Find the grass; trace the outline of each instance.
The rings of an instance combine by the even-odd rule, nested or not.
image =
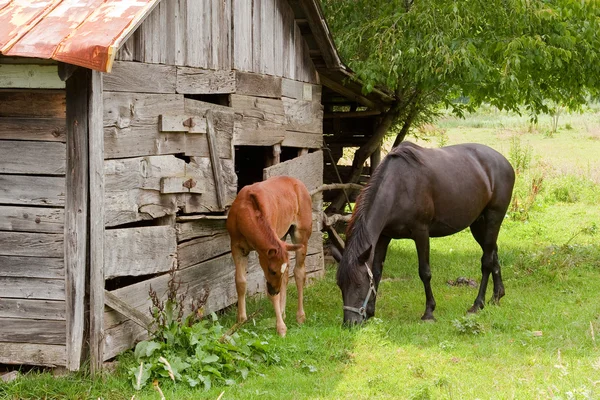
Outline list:
[[[522,148],[517,152],[531,151],[531,159],[519,174],[516,193],[524,201],[507,215],[499,240],[499,254],[507,294],[498,306],[489,305],[471,320],[465,318],[465,312],[476,296],[476,288],[449,285],[447,281],[462,277],[480,280],[480,250],[467,230],[446,238],[431,239],[432,285],[437,303],[435,324],[420,321],[425,301],[413,243],[405,240],[391,243],[378,296],[376,318],[358,329],[342,329],[342,305],[340,293],[335,283],[335,266],[327,266],[326,277],[307,288],[305,303],[308,320],[302,327],[295,324],[295,293],[291,290],[287,312],[288,334],[286,338],[270,336],[269,343],[280,361],[273,365],[264,365],[236,386],[214,387],[208,392],[186,388],[184,384],[160,384],[166,399],[216,399],[224,391],[222,399],[372,399],[600,399],[600,180],[600,140],[594,139],[596,128],[600,133],[600,119],[596,113],[562,117],[559,130],[550,137],[542,132],[544,121],[535,129],[529,129],[526,119],[485,111],[464,121],[447,118],[436,125],[435,132],[444,132],[446,145],[467,141],[486,143],[508,155],[517,137]],[[94,381],[82,373],[56,379],[50,373],[31,373],[0,387],[0,398],[131,399],[160,399],[159,394],[151,387],[135,393],[123,370],[133,357],[127,353],[121,357],[116,371]],[[254,299],[248,303],[249,313],[262,307],[264,311],[246,328],[261,334],[274,334],[275,321],[271,306],[266,299]],[[221,316],[221,323],[227,327],[234,323],[235,313],[233,309]],[[437,146],[435,135],[427,144]],[[539,182],[537,189],[532,191],[532,182]]]

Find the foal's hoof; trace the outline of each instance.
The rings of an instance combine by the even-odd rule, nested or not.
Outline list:
[[[299,324],[303,324],[305,322],[306,318],[305,313],[298,313],[296,316],[297,323]]]
[[[285,325],[282,327],[277,327],[277,334],[281,337],[285,337],[287,332],[287,327]]]

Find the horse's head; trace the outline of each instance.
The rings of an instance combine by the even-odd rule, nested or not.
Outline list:
[[[300,244],[289,244],[279,240],[279,246],[270,248],[265,252],[258,252],[259,258],[259,262],[263,270],[267,283],[267,292],[272,296],[279,294],[283,274],[288,273],[287,269],[289,262],[289,258],[288,251],[293,251],[298,250],[303,246]]]
[[[351,325],[359,324],[374,316],[375,312],[375,301],[376,295],[375,282],[370,265],[371,253],[371,246],[358,257],[354,257],[346,250],[341,259],[338,269],[337,278],[337,282],[342,292],[344,315],[344,325],[350,326]]]

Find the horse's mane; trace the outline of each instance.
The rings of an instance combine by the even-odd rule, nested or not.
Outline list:
[[[349,282],[358,282],[360,275],[357,268],[353,268],[357,263],[347,261],[357,260],[367,249],[369,245],[374,245],[374,243],[370,243],[371,239],[366,229],[366,219],[375,197],[376,192],[383,180],[387,167],[392,159],[400,159],[402,162],[402,170],[407,169],[413,166],[419,166],[423,165],[423,159],[419,151],[420,147],[410,142],[404,142],[392,149],[372,174],[367,184],[361,191],[357,199],[354,212],[348,224],[346,233],[347,243],[337,273],[338,285],[344,286]]]

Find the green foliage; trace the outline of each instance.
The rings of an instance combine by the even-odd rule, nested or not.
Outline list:
[[[161,381],[183,382],[190,387],[202,387],[207,391],[215,384],[233,385],[238,380],[244,380],[259,363],[274,362],[278,360],[276,355],[271,354],[268,338],[249,331],[227,332],[219,322],[215,313],[211,313],[209,318],[202,318],[202,307],[208,294],[197,304],[192,303],[192,312],[184,319],[184,295],[177,297],[179,286],[172,271],[166,301],[161,301],[156,292],[150,289],[150,297],[153,303],[152,312],[155,324],[152,340],[143,341],[137,344],[134,353],[136,364],[128,369],[130,379],[134,388],[139,391],[150,382]]]
[[[321,0],[334,39],[342,57],[365,84],[366,92],[377,86],[389,88],[398,96],[399,123],[412,122],[415,127],[436,117],[441,107],[450,107],[459,117],[487,102],[500,109],[520,113],[523,106],[534,120],[543,113],[555,115],[553,133],[557,130],[559,108],[577,109],[584,105],[589,97],[598,97],[600,86],[600,17],[600,2],[592,1],[557,0],[550,1],[494,0],[485,1],[475,0],[451,1],[439,0]]]
[[[452,324],[460,334],[464,334],[477,335],[484,333],[485,329],[483,323],[479,322],[475,314],[469,314],[471,315],[464,316],[459,319],[453,319]]]
[[[521,139],[518,135],[512,135],[510,143],[510,148],[508,158],[515,171],[517,175],[525,171],[529,168],[531,162],[532,152],[532,147],[529,145],[523,145]]]

